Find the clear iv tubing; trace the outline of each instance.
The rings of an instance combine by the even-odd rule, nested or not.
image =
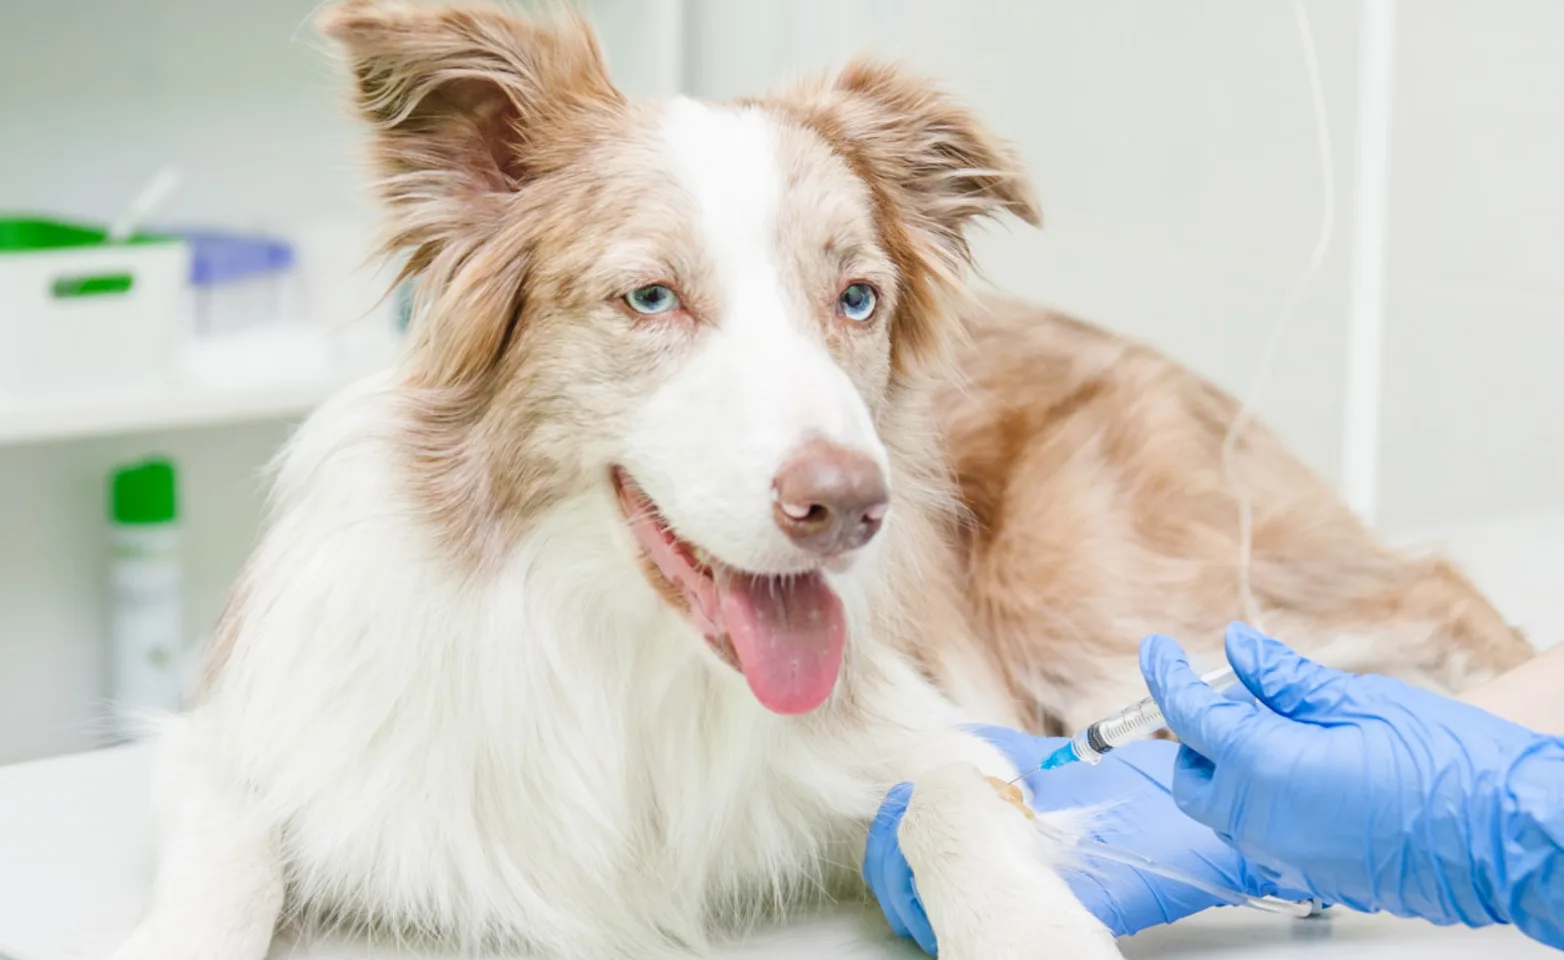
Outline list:
[[[1068,834],[1034,817],[1033,823],[1042,836],[1090,857],[1117,863],[1191,887],[1232,905],[1248,907],[1266,912],[1301,918],[1317,916],[1322,908],[1319,903],[1311,901],[1292,901],[1270,896],[1254,897],[1232,889],[1212,884],[1199,877],[1176,868],[1163,865],[1142,856],[1092,840]]]

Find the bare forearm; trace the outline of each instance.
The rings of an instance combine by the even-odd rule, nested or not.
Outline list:
[[[1564,736],[1564,645],[1546,651],[1527,663],[1463,695],[1460,699],[1496,715],[1544,734]]]

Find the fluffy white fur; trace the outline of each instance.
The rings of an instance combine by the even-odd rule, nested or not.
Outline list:
[[[243,578],[230,653],[198,706],[166,731],[161,762],[162,861],[148,916],[117,960],[260,960],[279,921],[357,925],[385,937],[429,937],[467,950],[498,949],[563,960],[669,956],[704,950],[710,933],[843,893],[856,894],[865,830],[890,784],[923,777],[901,835],[948,958],[1117,956],[1108,934],[1068,893],[1020,818],[978,775],[1015,776],[998,751],[960,729],[966,719],[876,626],[899,609],[887,563],[917,563],[910,517],[893,507],[879,538],[829,575],[846,611],[850,639],[838,695],[804,718],[773,715],[649,582],[607,477],[547,504],[495,563],[453,560],[449,535],[414,496],[407,437],[418,434],[404,370],[347,390],[311,417],[280,458],[271,523]],[[798,260],[824,243],[780,221],[778,198],[790,187],[772,114],[679,101],[663,109],[659,161],[680,183],[683,206],[668,213],[697,237],[708,296],[723,306],[688,349],[667,351],[677,366],[643,396],[612,450],[682,534],[744,569],[783,574],[808,564],[772,521],[772,479],[794,448],[818,436],[891,465],[862,392],[831,356],[831,306],[802,302]],[[802,155],[833,165],[821,188],[866,233],[867,190],[819,140]],[[890,272],[885,254],[867,241],[839,267],[856,275]],[[422,32],[370,23],[364,44],[425,41]],[[491,21],[455,20],[452,44],[496,33]],[[435,37],[429,56],[451,56]],[[597,323],[621,322],[600,306]]]
[[[276,489],[276,518],[248,577],[257,616],[210,700],[181,721],[163,744],[165,844],[151,915],[117,960],[259,960],[279,910],[279,878],[286,873],[294,906],[318,920],[363,919],[402,936],[422,930],[471,948],[500,946],[558,958],[677,955],[703,948],[709,927],[741,924],[766,906],[796,901],[799,883],[839,890],[856,865],[882,786],[956,761],[1007,779],[1015,773],[988,745],[957,731],[962,718],[904,659],[855,629],[851,651],[866,726],[845,728],[833,703],[799,721],[770,715],[645,582],[607,492],[557,506],[496,576],[474,581],[452,575],[398,490],[391,446],[396,396],[378,379],[334,400],[301,430],[284,457]],[[1024,933],[1040,957],[1116,956],[1111,941],[1037,858],[1017,853],[1015,830],[1026,826],[967,765],[919,791],[902,836],[936,920],[970,914],[984,923],[952,927],[946,957],[1023,956],[990,949]],[[855,623],[873,591],[874,570],[864,563],[837,581]],[[1005,926],[991,911],[1029,891],[1037,896]],[[1030,940],[1040,922],[1052,935]]]

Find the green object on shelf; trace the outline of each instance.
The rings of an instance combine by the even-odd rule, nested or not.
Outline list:
[[[128,273],[109,274],[63,277],[55,280],[51,287],[51,293],[55,298],[60,299],[125,293],[130,291],[134,284],[134,276]]]
[[[0,216],[0,255],[81,248],[106,245],[106,230],[99,228],[34,217]],[[174,242],[175,238],[140,233],[126,242],[133,245]]]
[[[111,483],[111,518],[118,524],[152,524],[173,522],[178,516],[177,477],[174,465],[168,459],[155,458],[115,470]]]

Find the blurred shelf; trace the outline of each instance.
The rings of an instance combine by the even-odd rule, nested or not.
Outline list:
[[[355,378],[338,376],[226,387],[178,383],[138,389],[40,399],[23,406],[0,401],[0,447],[134,433],[286,418],[304,415]]]

